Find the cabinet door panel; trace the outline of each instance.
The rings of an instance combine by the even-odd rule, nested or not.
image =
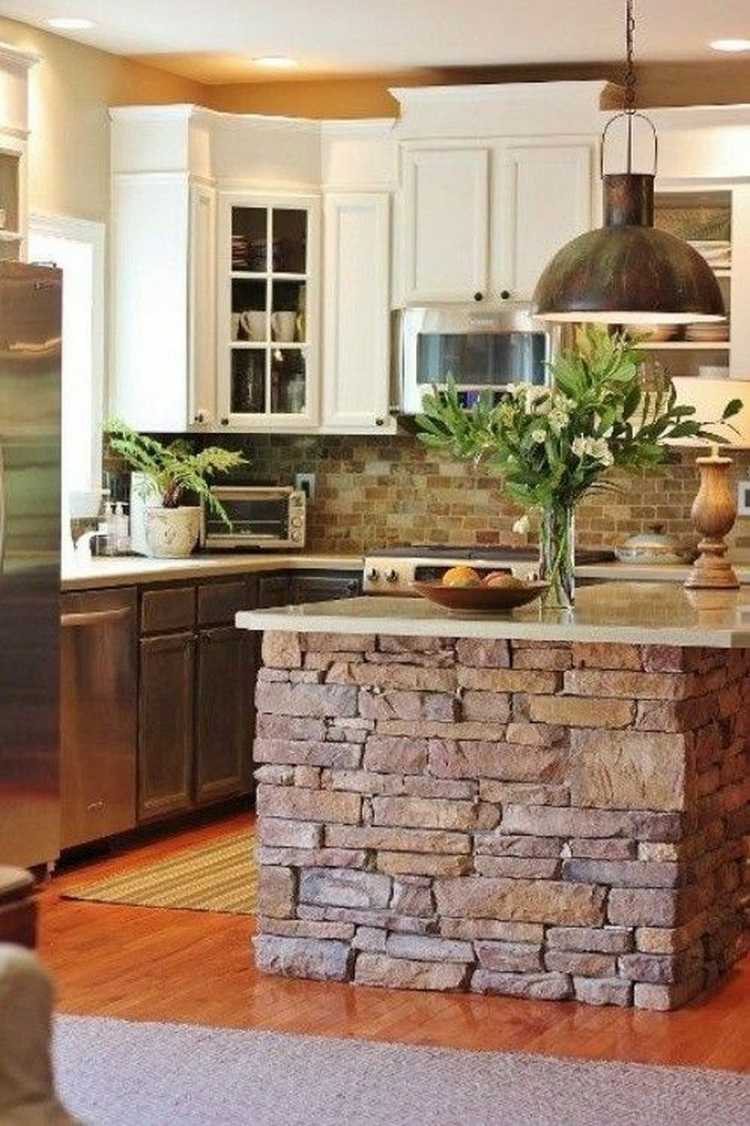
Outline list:
[[[192,633],[180,633],[163,637],[143,638],[140,643],[139,754],[138,810],[141,821],[189,808],[191,804],[191,770],[193,746],[194,666],[194,637]]]
[[[405,277],[404,289],[406,301],[470,301],[477,293],[486,294],[488,276],[489,180],[489,148],[451,146],[409,149],[404,154],[403,256]]]
[[[550,145],[529,145],[510,145],[506,151],[504,197],[500,207],[504,213],[497,225],[506,232],[503,246],[497,248],[496,260],[507,263],[495,284],[498,291],[509,290],[514,300],[523,301],[531,299],[540,274],[554,255],[565,243],[592,227],[592,149],[590,144]]]
[[[323,363],[324,425],[344,430],[366,428],[384,432],[388,424],[389,392],[389,193],[330,194],[326,199],[324,217],[324,344]]]
[[[288,575],[262,575],[258,577],[257,596],[257,608],[269,608],[286,605],[290,600],[290,584]]]
[[[202,184],[192,184],[190,192],[189,302],[189,336],[188,373],[191,427],[215,426],[216,420],[215,374],[216,348],[215,334],[216,266],[215,226],[216,222],[215,190]]]
[[[199,638],[197,689],[195,775],[195,801],[204,802],[239,793],[245,788],[249,754],[251,693],[250,666],[251,640],[245,631],[239,631],[230,626],[201,630]]]
[[[200,625],[221,624],[233,624],[236,612],[251,608],[251,595],[247,583],[241,579],[236,580],[201,584],[198,589],[198,621]]]

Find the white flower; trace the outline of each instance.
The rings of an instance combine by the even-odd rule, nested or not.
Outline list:
[[[566,411],[559,407],[555,407],[550,413],[548,417],[549,424],[554,434],[559,435],[569,422],[569,416]]]
[[[573,453],[574,454],[581,459],[589,453],[589,444],[590,440],[582,436],[578,436],[573,440],[571,448]]]
[[[530,529],[530,521],[528,515],[523,515],[514,523],[512,528],[513,532],[519,535],[526,535]]]
[[[551,408],[550,393],[549,388],[532,385],[528,385],[525,393],[526,401],[526,409],[529,413],[544,414],[548,414]]]
[[[546,440],[545,430],[537,429],[531,432],[531,438],[534,443],[539,444],[543,444]]]
[[[613,464],[614,459],[606,439],[579,436],[574,439],[571,448],[573,453],[581,459],[587,456],[606,467]]]

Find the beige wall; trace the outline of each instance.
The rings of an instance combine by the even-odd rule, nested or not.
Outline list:
[[[572,79],[607,79],[618,83],[622,72],[621,65],[600,64],[461,69],[439,68],[362,78],[282,81],[273,83],[211,86],[205,88],[207,101],[213,108],[228,111],[342,118],[393,116],[397,114],[397,104],[388,92],[388,87],[481,82],[550,81]],[[662,106],[750,102],[750,61],[723,59],[706,63],[645,64],[639,68],[639,103],[643,106]]]
[[[200,101],[203,88],[198,84],[15,22],[0,18],[0,41],[37,52],[43,60],[32,69],[30,77],[30,112],[32,133],[29,149],[29,209],[95,220],[106,220],[109,209],[109,139],[107,107],[114,104]]]

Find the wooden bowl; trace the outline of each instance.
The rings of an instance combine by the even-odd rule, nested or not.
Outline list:
[[[414,582],[411,587],[423,597],[453,614],[470,615],[487,615],[506,613],[515,608],[529,604],[536,599],[547,589],[549,584],[535,580],[516,587],[495,586],[451,587],[433,583]]]

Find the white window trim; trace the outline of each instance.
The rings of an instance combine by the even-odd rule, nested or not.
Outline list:
[[[92,308],[92,387],[91,416],[95,424],[91,440],[91,488],[97,488],[101,485],[102,462],[102,437],[106,396],[105,345],[105,327],[106,227],[105,223],[43,212],[31,212],[28,219],[29,232],[45,236],[72,240],[87,243],[92,249],[93,277],[92,281],[94,297]]]

